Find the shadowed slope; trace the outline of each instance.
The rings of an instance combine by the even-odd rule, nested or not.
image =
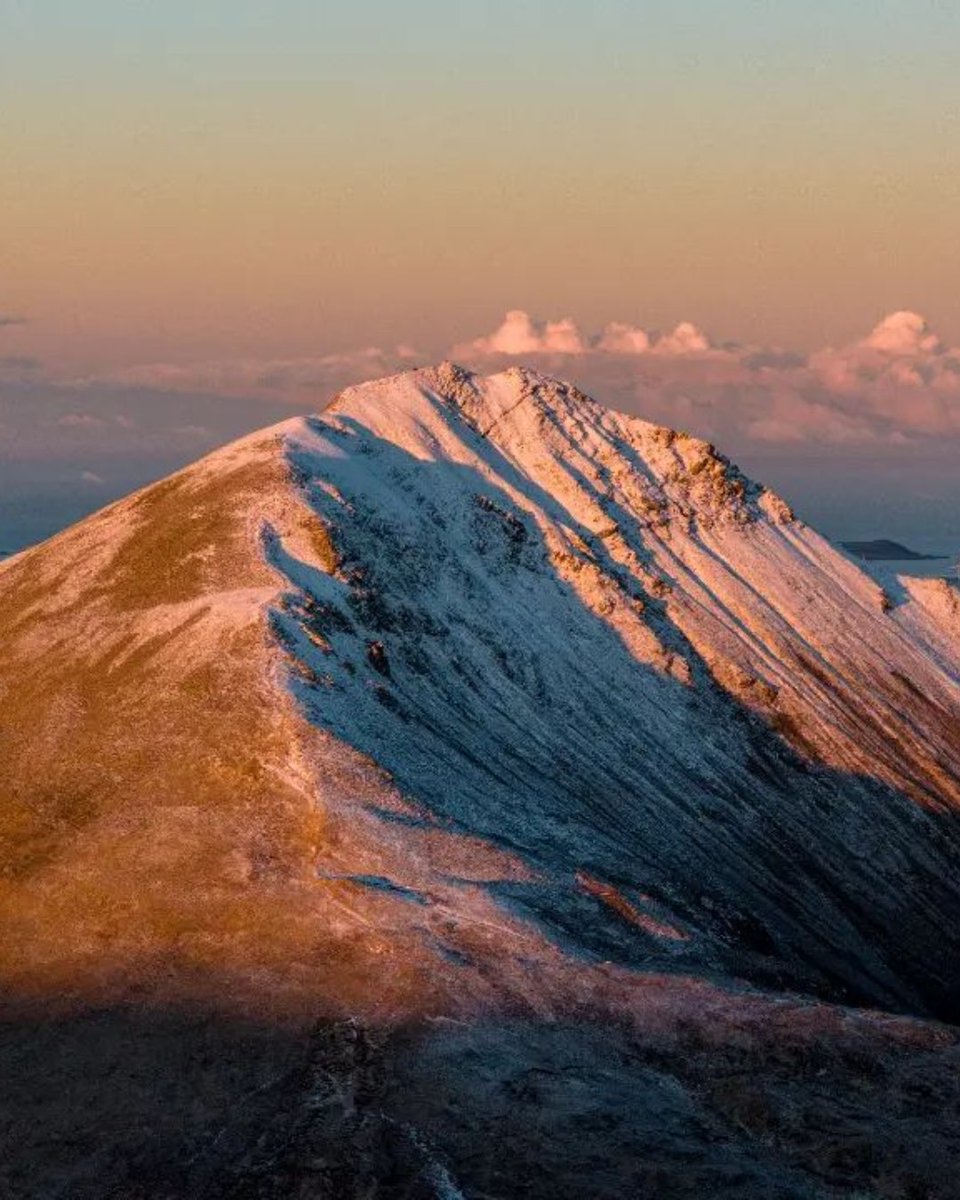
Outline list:
[[[268,532],[267,555],[295,587],[275,614],[275,628],[294,665],[293,685],[309,720],[386,767],[408,808],[348,800],[344,828],[365,830],[366,858],[348,834],[336,876],[438,905],[447,920],[439,939],[449,955],[463,955],[455,928],[479,882],[506,909],[536,923],[564,952],[655,969],[715,972],[898,1008],[953,1013],[960,947],[947,913],[960,912],[960,844],[950,810],[955,798],[957,687],[951,673],[925,655],[880,604],[877,587],[703,444],[607,412],[562,385],[518,372],[484,382],[449,369],[358,388],[286,441],[292,469],[336,550],[320,571]],[[499,849],[513,860],[451,866],[458,836]],[[912,704],[903,697],[907,677],[924,680]]]

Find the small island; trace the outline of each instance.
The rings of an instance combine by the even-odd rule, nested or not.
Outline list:
[[[868,561],[925,561],[944,560],[950,556],[918,553],[894,541],[887,539],[876,539],[867,541],[846,541],[839,543],[845,550]]]

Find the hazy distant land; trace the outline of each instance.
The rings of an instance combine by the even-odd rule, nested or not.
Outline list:
[[[869,561],[926,561],[945,560],[950,556],[939,554],[925,554],[912,550],[901,544],[890,539],[880,538],[866,541],[844,541],[840,543],[844,549]]]

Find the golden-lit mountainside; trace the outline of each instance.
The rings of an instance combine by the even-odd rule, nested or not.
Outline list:
[[[117,1196],[525,1196],[532,1160],[550,1177],[548,1195],[845,1195],[866,1177],[943,1190],[957,1101],[953,1022],[960,1006],[960,595],[943,580],[902,579],[884,590],[704,441],[604,409],[567,384],[518,368],[486,379],[449,364],[349,389],[327,410],[248,437],[0,565],[0,926],[0,980],[11,1014],[3,1054],[19,1054],[41,1012],[58,1079],[110,1069],[136,1115],[112,1128],[108,1167],[92,1151],[52,1160],[28,1190],[15,1160],[4,1182],[12,1195],[96,1196],[98,1172],[114,1171]],[[219,1074],[174,1150],[150,1114],[190,1108],[159,1065],[176,1039],[195,1044],[200,1012]],[[30,1158],[29,1113],[58,1111],[54,1087],[0,1112]],[[92,1012],[110,1027],[93,1068],[70,1039]],[[921,1087],[929,1110],[921,1136],[909,1098]],[[217,1050],[209,1025],[245,1033]],[[584,1151],[550,1157],[576,1130]],[[500,1157],[481,1151],[489,1130],[499,1130]],[[829,1121],[834,1141],[809,1135],[816,1121]],[[102,1090],[88,1107],[107,1123]]]

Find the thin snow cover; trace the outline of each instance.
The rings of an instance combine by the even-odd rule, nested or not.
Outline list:
[[[602,407],[569,384],[518,367],[485,378],[448,364],[349,389],[322,415],[291,421],[233,444],[0,567],[10,633],[0,670],[10,779],[20,795],[37,785],[37,755],[50,754],[44,773],[69,790],[75,763],[114,763],[82,779],[105,813],[133,805],[143,840],[115,847],[110,820],[56,833],[97,861],[110,852],[118,880],[188,846],[233,881],[283,877],[289,884],[244,893],[351,947],[361,969],[328,978],[318,958],[297,987],[393,1013],[422,1004],[423,979],[462,1005],[521,997],[541,1011],[601,984],[589,964],[613,963],[618,987],[668,971],[945,1015],[960,987],[960,853],[951,818],[960,798],[960,662],[952,592],[902,585],[884,590],[706,442]],[[139,803],[145,757],[154,797],[178,796],[188,776],[210,804],[238,805],[246,833],[222,832],[208,807]],[[219,953],[248,971],[250,946],[184,935],[197,963]],[[201,865],[195,886],[172,899],[189,930],[209,888]],[[368,973],[383,957],[412,965],[371,990]],[[292,830],[264,859],[262,822]],[[71,724],[46,711],[59,687]],[[57,942],[65,978],[80,969]],[[45,928],[64,928],[59,908]],[[201,820],[207,843],[188,832]]]
[[[31,1156],[50,1162],[51,1128],[64,1130],[56,1195],[125,1190],[295,1194],[352,1179],[455,1200],[459,1195],[700,1195],[955,1194],[957,1036],[929,1016],[957,1022],[960,991],[960,684],[958,591],[942,580],[870,579],[705,441],[604,409],[570,385],[521,368],[484,378],[448,364],[351,389],[323,414],[286,423],[228,447],[1,565],[0,744],[0,991],[19,1003],[6,1053],[43,1068],[11,1101],[17,1147],[6,1176],[20,1182]],[[193,1087],[153,1088],[171,1054],[210,1082],[219,1107],[196,1106]],[[254,1040],[219,1039],[217,1026],[250,1030]],[[264,1061],[263,1031],[285,1043]],[[77,1004],[79,1022],[45,1006]]]
[[[798,989],[836,987],[886,1005],[939,1004],[931,961],[947,972],[941,905],[960,913],[952,850],[942,840],[937,814],[960,803],[960,659],[956,640],[918,635],[917,602],[907,593],[891,596],[705,442],[604,409],[567,384],[518,368],[485,379],[448,364],[347,390],[328,411],[287,431],[285,450],[295,481],[324,534],[323,561],[294,551],[274,529],[265,530],[265,553],[291,589],[273,614],[275,634],[291,663],[291,684],[308,721],[385,768],[408,816],[339,798],[377,848],[370,862],[353,864],[357,884],[438,905],[456,927],[483,889],[499,906],[575,954],[768,978],[772,967]],[[445,830],[504,857],[505,872],[467,881],[439,860],[431,830]],[[917,902],[916,872],[929,879],[940,900]],[[912,883],[899,886],[907,845]]]

